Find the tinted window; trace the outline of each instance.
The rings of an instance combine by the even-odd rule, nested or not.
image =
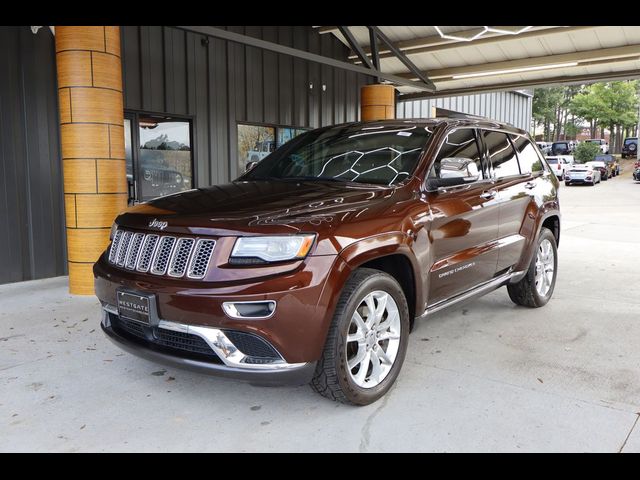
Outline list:
[[[520,169],[523,174],[528,174],[534,172],[541,172],[543,169],[543,163],[537,151],[530,141],[521,136],[511,136],[515,147],[518,152],[518,157],[520,165]]]
[[[510,142],[505,133],[490,131],[483,131],[483,137],[491,163],[493,167],[496,179],[514,175],[519,175],[520,172],[516,155]]]
[[[550,164],[557,164],[558,162],[558,160],[556,159],[547,158],[547,163]]]
[[[459,129],[448,134],[439,152],[429,173],[429,178],[453,179],[460,178],[466,178],[469,182],[473,176],[476,179],[483,178],[482,170],[481,155],[478,146],[474,129]]]
[[[365,125],[333,127],[314,130],[298,136],[259,162],[255,167],[240,178],[242,180],[323,180],[394,185],[401,182],[411,176],[418,162],[421,152],[431,135],[430,131],[421,126],[403,124],[373,126]]]

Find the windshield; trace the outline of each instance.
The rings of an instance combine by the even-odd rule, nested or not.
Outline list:
[[[587,140],[588,144],[589,143],[601,144],[601,140]]]
[[[551,165],[552,164],[556,164],[558,163],[558,159],[552,158],[554,159],[547,157],[547,163]]]
[[[627,145],[633,143],[637,143],[637,139],[635,138],[627,138],[629,139],[625,139],[624,144]]]
[[[300,135],[286,144],[258,163],[253,169],[241,176],[238,180],[311,180],[338,181],[390,185],[395,185],[411,176],[417,165],[421,152],[432,135],[426,127],[406,124],[386,125],[368,125],[348,125],[314,130]]]

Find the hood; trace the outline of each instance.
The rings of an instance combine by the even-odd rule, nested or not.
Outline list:
[[[363,221],[376,216],[397,196],[397,188],[315,181],[237,181],[228,184],[192,190],[160,198],[132,207],[119,216],[117,220],[118,225],[147,230],[155,230],[162,228],[163,233],[168,232],[220,236],[234,236],[250,234],[288,234],[300,232],[317,232],[322,236],[342,225]]]

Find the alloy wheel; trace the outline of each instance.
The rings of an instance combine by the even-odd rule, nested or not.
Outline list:
[[[552,284],[555,272],[555,262],[554,251],[550,241],[548,239],[544,239],[540,244],[538,248],[535,267],[535,286],[537,291],[540,296],[545,297],[548,293]]]
[[[389,373],[397,357],[400,345],[401,323],[397,304],[391,295],[378,289],[366,295],[355,310],[353,314],[349,325],[346,344],[347,369],[355,384],[362,388],[372,388],[380,384]]]

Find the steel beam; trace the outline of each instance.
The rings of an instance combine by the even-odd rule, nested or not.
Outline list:
[[[395,84],[407,86],[423,91],[435,91],[435,86],[420,82],[415,82],[396,75],[382,72],[378,70],[372,70],[365,67],[327,57],[252,37],[210,26],[176,26],[176,28],[195,33],[222,39],[250,46],[323,64],[342,69],[380,78]]]
[[[434,90],[436,89],[434,84],[428,77],[426,72],[421,72],[413,62],[407,58],[405,54],[397,48],[395,46],[387,36],[376,26],[369,26],[370,32],[373,32],[374,36],[379,38],[391,51],[409,70],[416,77]],[[375,48],[375,41],[371,46]]]
[[[351,32],[348,26],[339,26],[338,28],[349,44],[351,48],[356,54],[362,63],[364,63],[368,68],[377,70],[380,68],[374,66],[372,62],[364,52],[362,48],[357,41]]]

